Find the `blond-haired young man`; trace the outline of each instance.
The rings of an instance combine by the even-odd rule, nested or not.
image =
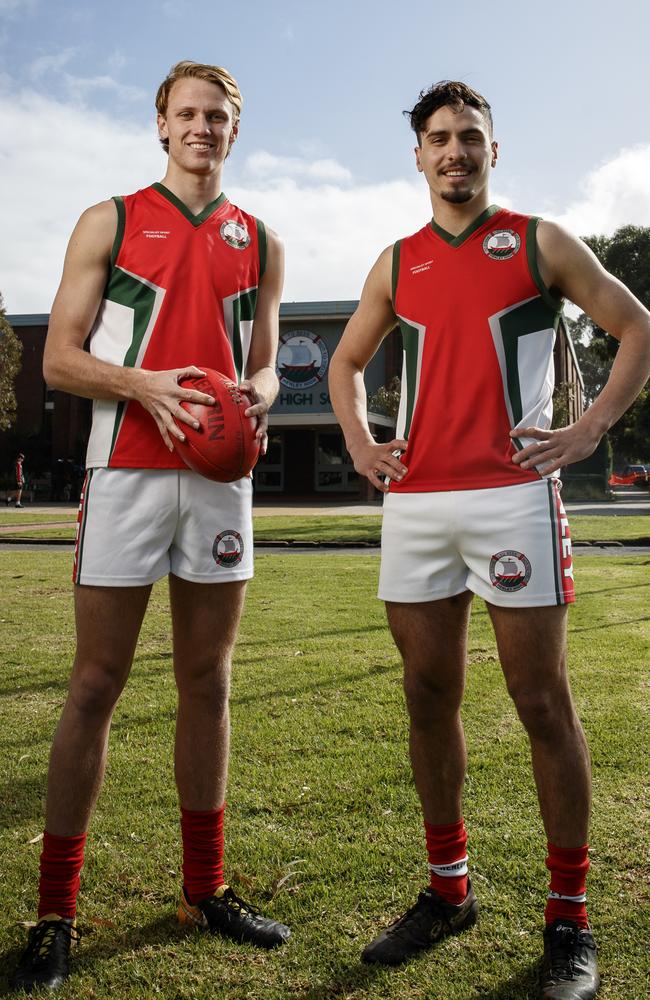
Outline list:
[[[50,762],[37,924],[12,982],[13,989],[58,988],[69,975],[69,957],[87,828],[102,783],[112,714],[130,671],[134,651],[153,582],[168,574],[173,632],[173,662],[178,694],[174,768],[181,809],[184,881],[178,913],[182,923],[268,948],[284,943],[290,932],[287,926],[259,915],[225,885],[223,873],[223,817],[229,742],[228,698],[230,662],[248,580],[252,575],[251,482],[213,483],[187,470],[172,447],[192,420],[181,401],[214,402],[207,394],[178,386],[182,377],[202,374],[202,366],[217,368],[239,382],[252,403],[246,413],[257,418],[257,435],[264,451],[268,410],[277,392],[275,361],[284,256],[279,238],[254,217],[230,203],[221,190],[222,167],[238,134],[242,98],[234,78],[220,67],[186,61],[175,65],[157,92],[157,131],[169,159],[163,180],[143,190],[93,206],[81,216],[69,243],[62,281],[53,306],[44,357],[47,384],[94,400],[74,569],[77,646],[68,697],[55,735]],[[229,559],[220,558],[219,538],[229,537]],[[82,349],[90,334],[90,352]]]

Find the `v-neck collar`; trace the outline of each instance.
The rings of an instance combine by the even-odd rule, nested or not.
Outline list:
[[[445,230],[432,219],[430,225],[432,230],[453,248],[458,248],[479,228],[492,216],[502,209],[496,205],[491,205],[486,209],[462,232],[458,236],[454,236]]]
[[[171,191],[158,181],[152,184],[153,189],[154,189],[173,205],[196,227],[202,224],[226,199],[226,195],[222,193],[215,200],[211,202],[197,215],[193,214],[187,206]]]

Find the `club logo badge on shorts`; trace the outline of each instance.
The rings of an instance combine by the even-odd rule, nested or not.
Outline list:
[[[225,530],[216,536],[212,549],[212,554],[216,564],[225,568],[231,568],[239,564],[243,558],[244,548],[243,540],[240,534],[233,530]]]
[[[500,229],[489,233],[485,238],[482,245],[484,253],[493,260],[506,260],[512,257],[519,251],[521,243],[520,237],[517,233],[510,229]]]
[[[523,553],[512,550],[503,550],[492,556],[489,571],[492,585],[502,592],[515,592],[524,588],[528,583],[531,577],[532,571],[531,563]]]
[[[245,225],[234,220],[225,220],[220,227],[220,236],[228,245],[239,250],[243,250],[247,248],[251,241],[248,231]]]

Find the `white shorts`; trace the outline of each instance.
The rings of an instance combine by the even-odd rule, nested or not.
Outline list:
[[[416,603],[444,599],[469,590],[495,605],[506,607],[527,607],[568,604],[575,600],[569,523],[559,495],[561,484],[555,478],[506,487],[448,492],[418,493],[389,493],[384,500],[381,567],[378,596],[387,602]]]
[[[215,583],[250,579],[253,575],[252,502],[252,484],[249,477],[229,484],[213,482],[189,470],[97,468],[88,470],[80,500],[73,575],[76,584],[123,587],[147,585],[170,573],[192,582]]]

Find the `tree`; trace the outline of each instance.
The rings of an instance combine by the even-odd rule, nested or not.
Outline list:
[[[11,427],[15,420],[17,405],[15,390],[15,380],[21,368],[22,345],[8,321],[6,315],[3,298],[0,292],[0,431],[6,430]]]
[[[599,259],[605,268],[626,285],[645,307],[650,309],[650,228],[628,225],[617,230],[611,237],[601,236],[586,237],[585,241]],[[586,402],[591,403],[604,386],[618,349],[618,342],[583,313],[571,326],[576,352],[585,383]],[[625,459],[629,462],[644,461],[650,458],[650,390],[646,387],[633,405],[608,432],[618,461]]]
[[[382,386],[369,398],[368,405],[368,409],[373,412],[383,413],[392,419],[396,419],[399,407],[401,390],[400,377],[394,376],[391,380],[388,386]]]

